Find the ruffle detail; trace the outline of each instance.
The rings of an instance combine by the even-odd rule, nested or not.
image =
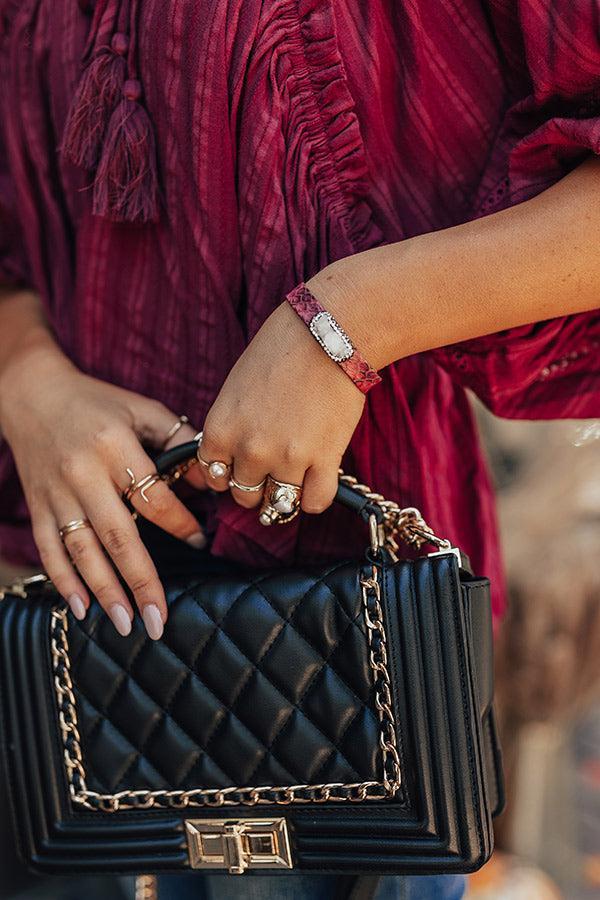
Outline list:
[[[289,104],[288,130],[286,134],[287,156],[291,163],[289,178],[297,178],[305,191],[305,175],[296,164],[302,159],[301,145],[307,141],[311,150],[310,166],[315,198],[342,227],[348,243],[348,253],[355,253],[383,243],[383,233],[375,222],[369,201],[370,179],[364,144],[357,114],[337,40],[335,12],[333,0],[300,0],[285,5],[281,23],[287,36],[279,61],[286,60],[278,80],[283,95]]]
[[[252,49],[252,58],[245,73],[241,116],[251,116],[253,90],[260,96],[268,85],[268,103],[261,128],[253,121],[247,132],[259,135],[254,144],[241,149],[240,221],[257,221],[243,252],[254,266],[247,288],[252,295],[260,296],[262,259],[267,253],[273,230],[285,228],[294,236],[292,268],[281,274],[281,293],[271,299],[277,304],[293,286],[338,259],[379,245],[385,241],[370,202],[372,185],[363,136],[338,41],[334,0],[287,0],[269,5],[257,30],[260,36]],[[220,504],[213,553],[227,553],[235,546],[240,557],[260,560],[265,564],[293,562],[297,551],[300,520],[281,528],[266,528],[259,523],[256,511],[242,509],[226,497]],[[252,171],[260,158],[266,170],[271,164],[275,185],[265,171],[263,181],[281,194],[270,210],[272,220],[254,219],[262,198],[252,195]],[[254,334],[270,310],[253,308],[248,318],[250,335]],[[283,157],[275,161],[265,150],[271,141],[274,151]],[[277,263],[270,259],[271,271]]]
[[[434,358],[455,380],[472,390],[496,415],[513,418],[584,418],[600,416],[600,309],[507,330],[432,351]]]
[[[489,158],[496,163],[485,174],[481,187],[482,198],[475,215],[488,215],[531,198],[551,186],[591,155],[600,156],[600,31],[591,3],[574,3],[564,0],[538,5],[522,0],[514,0],[518,15],[505,18],[505,3],[491,3],[497,36],[508,57],[522,44],[524,49],[510,75],[527,87],[508,108]],[[496,415],[518,418],[580,418],[600,416],[600,309],[510,329],[433,351],[434,357],[459,383],[475,392]]]

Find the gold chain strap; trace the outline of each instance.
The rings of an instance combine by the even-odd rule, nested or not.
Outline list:
[[[396,502],[388,500],[382,495],[374,491],[369,487],[361,483],[353,476],[345,474],[340,468],[339,473],[339,481],[348,486],[361,495],[380,510],[383,516],[383,520],[377,542],[379,546],[384,546],[396,559],[396,553],[399,549],[398,538],[407,545],[419,549],[428,542],[434,545],[440,550],[450,550],[452,545],[449,540],[438,537],[424,519],[420,511],[414,507],[400,507]]]

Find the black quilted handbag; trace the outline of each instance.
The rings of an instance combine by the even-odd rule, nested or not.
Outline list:
[[[472,576],[460,552],[433,535],[416,510],[401,508],[342,475],[337,498],[365,519],[371,535],[364,559],[270,571],[251,571],[192,550],[176,574],[163,574],[170,612],[162,641],[150,641],[138,619],[129,637],[120,637],[97,603],[81,624],[70,614],[44,575],[24,580],[0,592],[2,742],[15,827],[22,855],[35,870],[48,873],[150,873],[213,870],[228,872],[407,874],[459,873],[476,870],[492,851],[492,817],[502,807],[502,774],[493,708],[492,639],[488,580]],[[191,443],[162,455],[158,468],[174,479],[188,466],[197,446]],[[430,542],[436,551],[415,560],[397,560],[395,537],[418,547]],[[152,896],[152,878],[146,877],[147,896]]]

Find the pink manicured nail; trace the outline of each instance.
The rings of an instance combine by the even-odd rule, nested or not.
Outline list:
[[[116,630],[121,636],[125,637],[129,635],[131,631],[131,621],[126,609],[121,605],[116,603],[111,606],[108,611],[108,614]]]
[[[203,549],[206,545],[206,538],[203,532],[199,531],[193,534],[186,538],[186,542],[191,546],[196,549]]]
[[[86,609],[81,596],[75,593],[66,598],[66,600],[75,618],[81,621],[86,617]]]
[[[153,604],[147,604],[142,611],[142,618],[148,634],[152,640],[159,640],[163,633],[164,628],[161,615],[157,606]]]

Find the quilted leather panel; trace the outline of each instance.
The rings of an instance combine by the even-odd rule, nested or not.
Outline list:
[[[193,586],[166,584],[170,613],[163,640],[151,642],[138,619],[129,638],[120,638],[97,605],[82,625],[69,616],[69,644],[88,789],[109,793],[131,788],[176,789],[357,782],[380,779],[379,721],[375,707],[357,564],[343,564],[327,570],[263,573],[251,578],[239,575],[213,577]]]

